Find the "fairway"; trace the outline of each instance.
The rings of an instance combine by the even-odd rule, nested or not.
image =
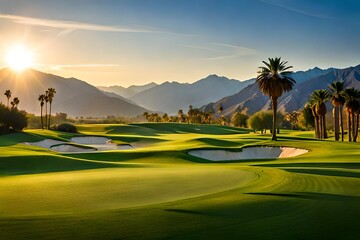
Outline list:
[[[270,134],[254,134],[245,129],[214,125],[199,125],[168,123],[145,123],[124,125],[77,125],[80,135],[46,130],[28,130],[24,132],[0,136],[0,239],[360,239],[360,143],[335,142],[330,138],[326,140],[314,140],[311,132],[282,131],[277,142],[270,141]],[[301,155],[286,158],[254,159],[215,162],[187,154],[192,151],[205,150],[241,151],[241,149],[255,146],[269,146],[307,149]],[[131,148],[78,153],[61,153],[39,146],[22,144],[26,142],[36,142],[51,139],[62,142],[70,142],[84,135],[94,137],[105,137],[119,146],[133,146]]]

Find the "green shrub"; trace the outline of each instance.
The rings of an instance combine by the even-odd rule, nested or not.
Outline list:
[[[54,125],[50,128],[57,131],[59,131],[72,133],[76,133],[78,132],[76,126],[70,123],[59,123],[61,124]]]
[[[26,126],[27,128],[27,116],[26,118],[27,113],[25,111],[21,111],[16,108],[8,108],[4,105],[0,103],[0,133],[5,133],[15,131],[22,131]]]

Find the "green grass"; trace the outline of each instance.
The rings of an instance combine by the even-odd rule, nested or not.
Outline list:
[[[245,129],[219,126],[155,123],[122,125],[81,125],[77,127],[82,134],[108,137],[118,144],[128,143],[138,147],[130,150],[111,151],[75,154],[61,154],[34,146],[20,144],[26,141],[38,141],[49,138],[65,141],[76,135],[51,131],[34,130],[0,136],[0,239],[360,239],[360,143],[335,142],[331,139],[323,141],[312,139],[313,132],[282,131],[277,142],[271,142],[269,133],[262,135],[251,133]],[[236,150],[242,147],[253,145],[270,145],[306,148],[311,152],[293,158],[283,159],[252,160],[218,163],[211,162],[188,155],[187,151],[194,149],[227,148]]]

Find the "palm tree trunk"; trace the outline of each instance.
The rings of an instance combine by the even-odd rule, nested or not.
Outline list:
[[[326,115],[324,115],[322,116],[323,120],[323,139],[326,139],[327,137],[326,121]]]
[[[277,102],[278,98],[276,97],[272,97],[271,99],[272,101],[273,115],[272,132],[272,140],[275,141],[277,140],[276,135],[276,120],[277,106]]]
[[[351,114],[352,120],[352,127],[353,135],[352,133],[353,137],[353,142],[356,142],[356,138],[355,138],[357,130],[356,127],[356,123],[355,118],[356,120],[355,113],[353,113]]]
[[[49,111],[48,124],[48,129],[50,129],[50,125],[51,111],[52,104],[53,103],[49,102]]]
[[[343,142],[344,140],[344,131],[343,116],[343,106],[340,106],[339,112],[340,118],[340,122],[341,134],[341,138]]]
[[[48,125],[47,124],[47,116],[48,118],[47,113],[47,103],[45,103],[45,125]],[[46,127],[47,126],[45,126],[45,127]]]
[[[41,125],[42,129],[44,129],[43,118],[43,106],[41,106]]]
[[[319,121],[320,129],[320,139],[323,139],[324,137],[324,123],[322,115],[320,115],[319,117],[320,123]]]
[[[340,107],[336,106],[334,108],[334,114],[333,112],[334,120],[334,124],[335,140],[338,141],[339,139],[339,108]]]
[[[319,117],[317,113],[316,112],[316,107],[315,105],[311,107],[312,113],[314,117],[314,121],[315,133],[315,138],[319,139],[320,137],[320,132],[319,121]]]
[[[352,133],[351,124],[351,115],[348,110],[347,114],[348,112],[347,116],[348,132],[348,141],[351,142],[352,140],[352,136],[351,138]]]
[[[358,112],[356,115],[356,124],[355,129],[356,129],[354,137],[354,140],[356,143],[358,135],[359,122],[359,118],[360,114]]]

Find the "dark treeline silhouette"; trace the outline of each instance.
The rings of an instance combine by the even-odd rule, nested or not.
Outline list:
[[[7,106],[3,105],[5,104],[0,103],[0,133],[6,133],[14,131],[20,131],[27,127],[27,116],[26,118],[27,113],[18,109],[18,104],[19,106],[20,101],[18,97],[12,98],[14,99],[10,102],[12,95],[11,91],[10,90],[6,90],[4,94],[6,96],[7,100]]]

